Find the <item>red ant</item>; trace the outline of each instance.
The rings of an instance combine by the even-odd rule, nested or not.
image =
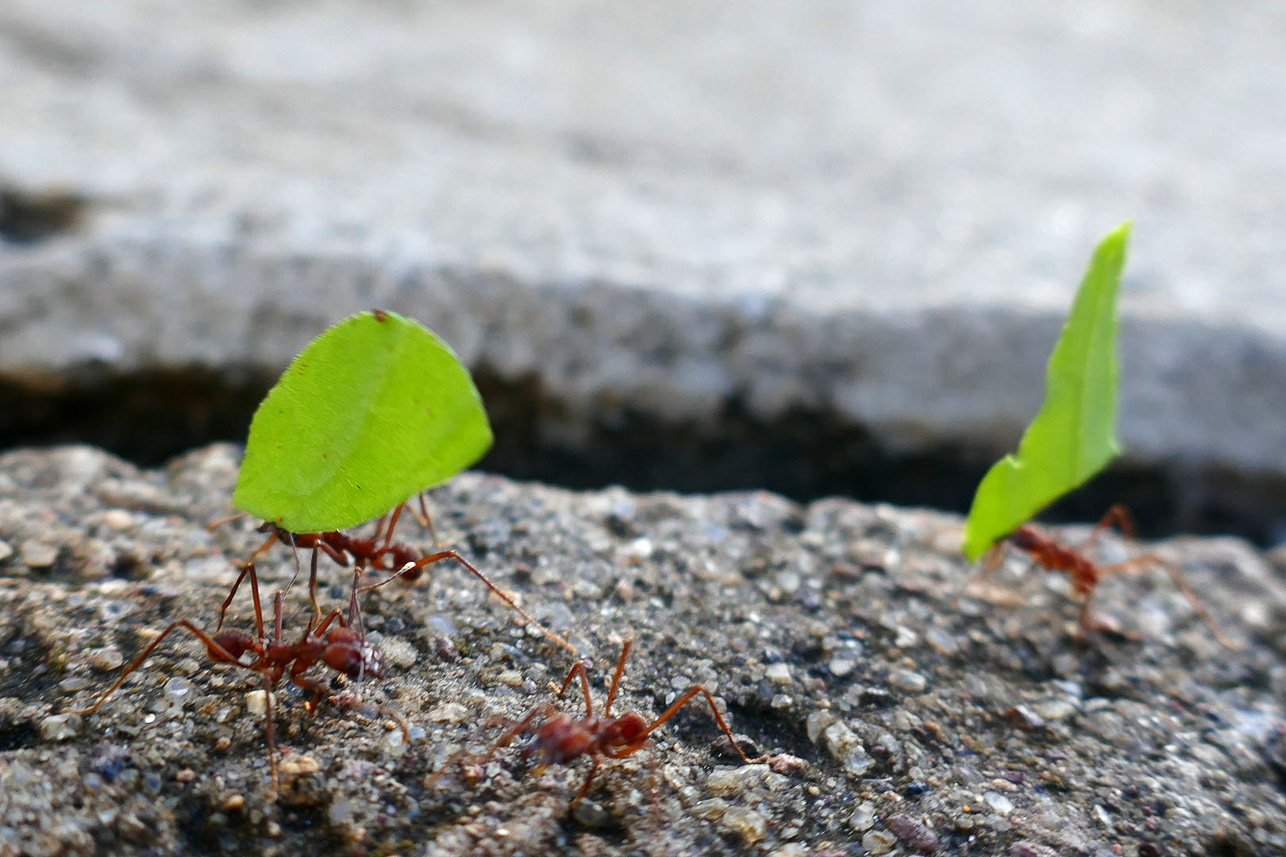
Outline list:
[[[665,712],[650,723],[643,715],[633,711],[613,717],[611,709],[632,643],[627,639],[622,647],[609,688],[603,715],[595,717],[586,669],[583,661],[578,661],[567,675],[557,695],[562,698],[575,677],[579,677],[585,700],[585,715],[578,719],[560,711],[550,702],[541,703],[512,725],[478,762],[483,765],[499,750],[507,746],[518,736],[525,733],[533,735],[531,741],[522,751],[523,759],[539,756],[538,773],[550,765],[571,763],[583,756],[589,756],[592,761],[588,776],[568,806],[574,806],[587,794],[602,758],[620,759],[631,755],[646,746],[648,737],[698,694],[703,694],[718,725],[744,763],[755,764],[769,760],[767,755],[752,760],[745,755],[720,713],[710,692],[701,685],[692,685]],[[452,764],[462,751],[425,782],[429,788]]]
[[[1094,616],[1091,610],[1092,596],[1100,580],[1107,575],[1132,572],[1154,566],[1162,567],[1221,644],[1233,650],[1240,648],[1223,634],[1203,607],[1196,593],[1187,585],[1178,569],[1170,562],[1155,554],[1141,555],[1122,562],[1104,566],[1097,565],[1084,554],[1084,548],[1092,542],[1107,528],[1114,525],[1126,536],[1132,536],[1134,529],[1130,516],[1122,505],[1114,505],[1080,546],[1072,547],[1054,541],[1029,524],[1022,525],[991,548],[984,560],[983,577],[995,573],[1003,559],[1006,544],[1010,544],[1032,557],[1036,564],[1050,571],[1062,572],[1068,576],[1071,588],[1083,599],[1078,619],[1082,634],[1097,630],[1109,629],[1109,625]]]
[[[286,674],[294,685],[313,694],[304,704],[305,710],[312,714],[328,689],[321,681],[305,677],[304,673],[317,662],[358,682],[367,677],[378,680],[384,676],[383,655],[366,641],[363,634],[352,626],[358,591],[356,584],[347,622],[338,609],[331,611],[314,630],[312,619],[296,643],[283,643],[283,593],[277,592],[274,599],[274,631],[271,641],[265,640],[257,576],[252,562],[245,567],[237,585],[249,574],[257,631],[257,638],[236,630],[219,630],[211,636],[186,619],[174,621],[150,643],[135,660],[125,667],[115,682],[88,707],[69,711],[87,716],[100,709],[170,633],[180,628],[188,630],[205,645],[209,659],[216,664],[230,664],[258,674],[262,678],[266,699],[265,733],[272,783],[267,801],[276,801],[279,785],[275,746],[271,689]],[[354,701],[331,695],[336,704],[358,707]],[[252,656],[248,662],[242,659],[248,654]],[[228,607],[232,594],[222,607]],[[410,735],[403,721],[403,732]]]
[[[320,618],[322,611],[316,595],[319,552],[324,553],[342,567],[349,567],[350,561],[358,573],[364,570],[382,570],[395,572],[387,580],[366,589],[374,588],[394,578],[412,581],[420,577],[425,567],[446,560],[454,560],[471,573],[507,606],[546,637],[574,655],[578,654],[570,643],[528,615],[509,595],[494,584],[480,571],[455,550],[449,549],[422,556],[406,544],[391,541],[394,529],[406,505],[404,501],[389,514],[378,519],[374,536],[368,539],[353,537],[338,531],[304,534],[292,533],[271,522],[266,522],[258,529],[269,534],[268,538],[252,555],[248,565],[252,565],[276,542],[288,544],[293,548],[312,548],[308,589],[315,617]],[[223,620],[223,615],[241,581],[239,577],[220,612],[219,628]],[[417,516],[423,522],[430,521],[420,494],[421,515]],[[361,630],[361,617],[359,609],[353,619],[354,624]]]

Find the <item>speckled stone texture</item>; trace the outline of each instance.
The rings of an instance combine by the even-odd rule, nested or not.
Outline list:
[[[148,473],[87,447],[15,452],[0,458],[0,854],[500,854],[831,855],[901,853],[993,855],[1271,854],[1286,851],[1286,586],[1274,561],[1233,540],[1181,540],[1147,547],[1104,538],[1103,562],[1148,549],[1173,558],[1240,652],[1222,648],[1161,570],[1106,581],[1097,606],[1122,629],[1077,641],[1074,606],[1058,578],[1009,562],[994,581],[958,592],[970,573],[957,554],[958,518],[833,499],[800,506],[767,493],[635,496],[618,489],[581,494],[468,473],[431,495],[439,541],[457,547],[588,657],[598,705],[623,639],[636,640],[615,709],[655,714],[694,681],[720,698],[733,729],[773,761],[746,767],[729,755],[707,710],[695,704],[658,731],[654,750],[604,764],[584,803],[569,808],[587,762],[537,771],[513,748],[478,758],[502,728],[489,718],[514,718],[548,700],[573,663],[568,653],[526,628],[463,571],[442,566],[416,585],[393,583],[362,596],[366,628],[388,663],[386,679],[356,688],[362,705],[304,712],[305,696],[282,681],[275,695],[283,793],[270,805],[258,679],[243,670],[209,665],[202,646],[187,635],[168,637],[116,695],[92,716],[64,713],[89,702],[155,634],[178,616],[210,629],[237,567],[263,539],[246,520],[206,529],[227,511],[239,450],[218,445]],[[268,602],[295,570],[288,549],[273,547],[259,565]],[[324,606],[347,603],[347,573],[322,560]],[[285,598],[286,639],[297,637],[310,612],[299,584]],[[243,590],[229,612],[229,627],[254,631],[250,600]],[[429,537],[409,521],[398,536],[429,551]],[[355,689],[335,678],[335,694]]]

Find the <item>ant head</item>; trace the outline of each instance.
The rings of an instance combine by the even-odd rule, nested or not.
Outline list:
[[[1009,537],[1016,548],[1025,551],[1029,551],[1035,547],[1041,541],[1036,531],[1031,527],[1027,525],[1023,525],[1016,529]]]
[[[342,637],[337,641],[333,635],[322,656],[322,660],[331,668],[352,678],[369,678],[377,681],[384,677],[384,663],[382,653],[372,645],[356,639],[347,639]]]
[[[648,723],[642,715],[636,712],[628,712],[615,719],[615,730],[622,740],[628,743],[633,743],[648,730]]]

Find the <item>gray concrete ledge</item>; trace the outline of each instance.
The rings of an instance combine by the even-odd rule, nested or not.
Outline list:
[[[84,224],[44,243],[0,244],[0,376],[35,385],[93,365],[118,373],[197,366],[275,371],[313,334],[346,312],[378,304],[409,312],[437,328],[473,364],[505,378],[534,378],[569,419],[554,429],[570,443],[617,408],[700,424],[733,397],[768,422],[793,408],[839,415],[894,451],[960,445],[995,453],[1011,446],[1039,401],[1044,361],[1094,240],[1128,215],[1137,225],[1124,298],[1122,433],[1130,463],[1280,477],[1286,474],[1286,241],[1286,118],[1286,25],[1277,4],[1264,0],[1230,13],[1217,4],[1048,5],[1039,7],[805,3],[729,16],[715,3],[610,12],[567,3],[418,6],[339,2],[320,7],[247,4],[164,12],[146,2],[10,3],[0,15],[0,181],[33,193],[62,187],[89,200]]]

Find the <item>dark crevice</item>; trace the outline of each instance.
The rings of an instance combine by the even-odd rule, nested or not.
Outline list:
[[[88,198],[77,194],[60,190],[29,192],[8,186],[0,186],[0,239],[19,244],[32,244],[74,230],[83,222],[89,206]]]
[[[35,746],[40,742],[40,730],[31,722],[0,722],[0,752],[13,751]]]
[[[830,495],[963,512],[997,451],[945,444],[911,454],[886,449],[868,432],[833,413],[797,410],[767,422],[754,416],[736,399],[728,400],[716,420],[674,424],[614,403],[603,403],[601,416],[573,414],[534,379],[504,380],[484,370],[474,374],[493,423],[497,444],[479,466],[494,473],[574,488],[594,488],[617,483],[635,491],[666,490],[689,492],[766,489],[803,502]],[[216,441],[243,442],[253,411],[275,378],[258,371],[194,369],[182,371],[151,371],[123,377],[83,371],[61,379],[0,379],[0,448],[76,443],[94,444],[142,466],[157,466],[196,446]],[[1143,536],[1156,537],[1179,532],[1240,535],[1267,546],[1286,538],[1286,479],[1210,470],[1119,464],[1041,515],[1044,521],[1096,521],[1112,504],[1123,503],[1133,512]]]

